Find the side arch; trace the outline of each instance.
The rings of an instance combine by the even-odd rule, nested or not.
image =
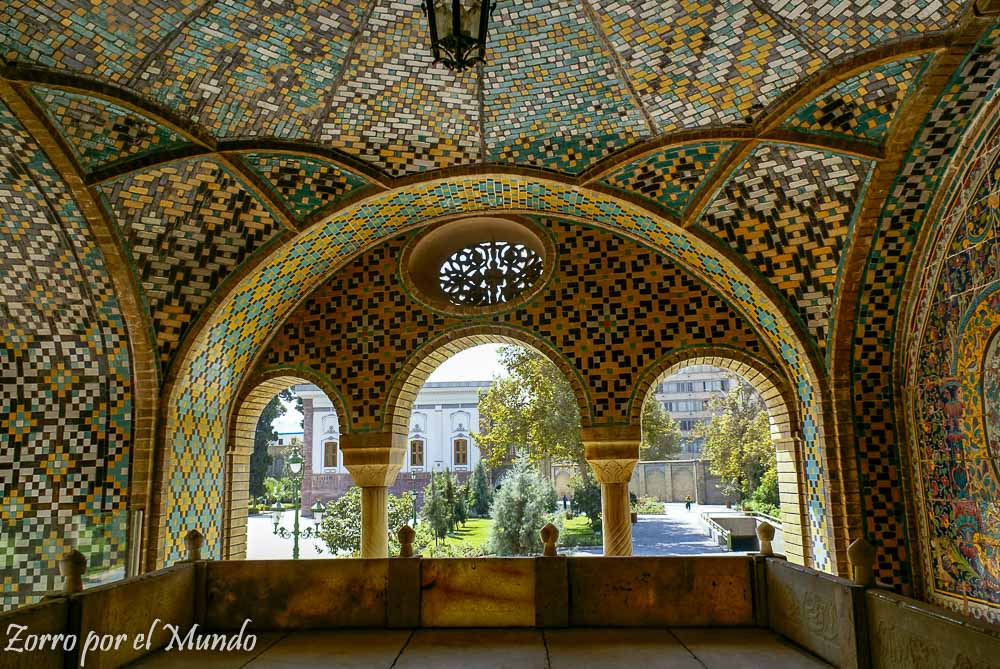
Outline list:
[[[688,367],[696,365],[710,365],[731,371],[753,386],[760,394],[767,408],[772,438],[776,449],[777,467],[781,497],[781,515],[786,557],[792,562],[812,566],[814,561],[806,511],[807,491],[805,442],[795,394],[788,380],[777,374],[764,362],[741,350],[725,347],[713,346],[709,347],[693,347],[672,352],[646,368],[635,387],[630,403],[629,416],[631,425],[640,425],[643,404],[650,391],[660,379]]]
[[[270,368],[248,379],[243,385],[230,417],[225,460],[225,490],[223,504],[223,524],[221,540],[221,559],[245,559],[247,543],[246,529],[248,515],[250,460],[254,447],[256,428],[264,408],[278,393],[295,385],[313,383],[323,391],[335,406],[342,434],[348,432],[350,423],[341,395],[324,375],[306,369]]]

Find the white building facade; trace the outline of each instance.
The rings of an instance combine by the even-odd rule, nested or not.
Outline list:
[[[695,365],[681,369],[668,377],[657,386],[654,396],[679,426],[682,446],[678,458],[700,458],[705,438],[698,435],[697,431],[700,426],[706,425],[717,412],[711,408],[711,401],[715,398],[724,396],[741,381],[739,377],[725,370],[710,365]]]
[[[492,384],[488,381],[466,382],[430,382],[425,384],[415,400],[411,414],[409,439],[404,467],[390,491],[396,494],[410,489],[419,495],[429,482],[430,474],[448,469],[457,474],[460,481],[464,481],[482,458],[472,434],[479,429],[478,397]],[[340,444],[340,421],[333,404],[319,388],[313,385],[298,385],[292,389],[303,401],[304,435],[303,509],[307,508],[317,501],[325,502],[340,496],[353,484],[344,464]]]

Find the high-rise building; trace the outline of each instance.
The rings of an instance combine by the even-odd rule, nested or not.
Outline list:
[[[663,380],[656,389],[654,396],[677,423],[681,433],[683,447],[677,457],[687,459],[700,458],[705,439],[698,434],[697,427],[707,424],[718,411],[712,409],[712,400],[724,395],[739,382],[739,377],[723,369],[708,365],[694,365],[685,368]]]

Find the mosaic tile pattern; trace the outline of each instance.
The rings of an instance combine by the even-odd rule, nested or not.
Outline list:
[[[212,130],[218,137],[268,136],[299,139],[311,137],[327,107],[330,94],[344,64],[351,37],[358,28],[363,15],[363,4],[354,0],[301,0],[297,2],[260,2],[256,0],[227,0],[210,3],[169,45],[148,63],[136,80],[136,87],[147,95]]]
[[[370,183],[366,178],[322,160],[301,155],[270,152],[255,152],[241,155],[241,160],[268,184],[273,195],[283,203],[301,223],[309,215],[338,203],[354,192]]]
[[[34,601],[61,582],[57,562],[73,542],[89,557],[91,572],[123,568],[127,535],[123,521],[127,502],[132,410],[130,363],[127,334],[100,251],[72,197],[38,145],[18,123],[7,108],[0,104],[0,257],[0,431],[0,519],[3,540],[0,545],[0,610]]]
[[[960,610],[968,604],[991,621],[1000,622],[1000,433],[1000,345],[1000,215],[1000,135],[996,135],[979,150],[952,209],[944,218],[930,250],[920,286],[914,332],[908,342],[907,382],[918,389],[909,417],[916,440],[911,458],[914,476],[921,482],[920,542],[935,601]]]
[[[796,36],[749,0],[710,0],[694,3],[671,0],[637,3],[620,0],[592,0],[602,28],[616,51],[641,100],[661,132],[717,124],[742,122],[755,104],[766,106],[805,77],[819,70],[825,62]]]
[[[292,305],[334,269],[342,258],[370,243],[419,222],[449,214],[501,210],[533,211],[543,215],[575,217],[635,234],[717,290],[770,342],[794,377],[802,418],[806,477],[804,500],[815,567],[832,570],[832,546],[823,434],[815,377],[806,355],[777,308],[724,258],[715,254],[707,245],[677,228],[654,220],[634,206],[581,188],[518,177],[484,177],[469,176],[416,185],[377,196],[364,203],[351,206],[297,238],[295,243],[276,253],[242,281],[217,310],[205,334],[179,371],[177,390],[168,407],[167,438],[172,447],[165,470],[179,472],[171,478],[171,495],[165,508],[168,563],[181,556],[183,532],[195,525],[206,529],[208,555],[218,555],[223,486],[222,471],[227,418],[233,395],[253,356]],[[176,462],[193,463],[184,474],[173,468]]]
[[[582,376],[595,422],[627,420],[631,393],[649,367],[670,351],[693,346],[729,346],[767,357],[766,348],[750,326],[702,283],[651,250],[603,231],[554,219],[542,223],[553,232],[556,251],[556,272],[550,284],[524,306],[502,314],[470,320],[431,311],[411,299],[399,281],[398,262],[408,237],[398,237],[367,252],[312,292],[283,325],[281,334],[262,357],[261,369],[274,365],[292,365],[312,368],[334,380],[348,407],[352,430],[379,430],[384,422],[392,377],[426,343],[452,330],[479,322],[523,328],[549,342]]]
[[[774,12],[795,29],[807,35],[809,40],[829,58],[837,58],[847,53],[864,49],[901,37],[946,29],[959,18],[963,9],[971,4],[968,0],[818,0],[811,2],[800,0],[766,0]]]
[[[915,87],[928,60],[927,55],[902,59],[881,65],[843,81],[797,110],[783,125],[787,128],[831,136],[860,140],[881,145],[887,138],[892,120],[910,91]]]
[[[169,363],[189,327],[197,318],[220,284],[248,258],[281,232],[281,228],[267,208],[226,168],[212,160],[191,159],[135,173],[100,187],[119,227],[122,240],[133,261],[152,319],[162,367]]]
[[[484,83],[486,140],[489,161],[535,166],[576,174],[595,162],[649,135],[651,131],[625,85],[618,77],[609,54],[584,11],[584,4],[570,0],[528,0],[515,3],[500,3],[493,15]],[[524,38],[525,32],[533,35],[529,41]]]
[[[419,0],[374,0],[375,4],[370,20],[356,41],[353,57],[346,67],[343,82],[332,97],[328,115],[324,118],[317,139],[372,163],[393,177],[431,169],[479,162],[481,150],[480,116],[475,68],[457,74],[432,61],[427,24]]]
[[[162,40],[175,30],[198,8],[198,3],[167,0],[81,2],[77,0],[8,0],[0,9],[0,54],[11,61],[34,63],[100,77],[120,85],[126,85],[147,56],[154,52]]]
[[[176,148],[189,144],[184,137],[151,119],[100,98],[35,85],[30,91],[44,108],[47,116],[66,140],[78,163],[86,173],[129,159],[141,157],[163,150]]]
[[[637,159],[622,166],[601,180],[604,184],[642,197],[663,207],[670,213],[680,219],[690,201],[700,190],[735,144],[731,142],[705,142],[668,148]]]
[[[699,221],[699,225],[749,261],[764,277],[787,297],[815,339],[820,351],[824,352],[833,306],[835,284],[839,275],[841,257],[861,203],[874,162],[823,151],[808,150],[780,144],[766,144],[758,147],[725,183]]]
[[[987,99],[996,94],[1000,80],[1000,25],[979,42],[953,76],[916,135],[909,154],[884,205],[862,279],[861,301],[857,314],[853,348],[855,437],[859,451],[859,478],[868,534],[877,543],[876,577],[907,592],[911,580],[903,501],[900,496],[898,434],[894,419],[892,371],[893,336],[896,330],[902,280],[929,205],[966,128]]]

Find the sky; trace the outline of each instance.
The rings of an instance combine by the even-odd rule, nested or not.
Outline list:
[[[498,352],[502,345],[498,344],[486,344],[467,349],[453,356],[439,366],[427,380],[431,382],[491,380],[495,376],[505,376],[506,372],[498,362]],[[301,413],[295,409],[293,404],[285,403],[286,414],[275,420],[272,425],[277,432],[300,432]]]

